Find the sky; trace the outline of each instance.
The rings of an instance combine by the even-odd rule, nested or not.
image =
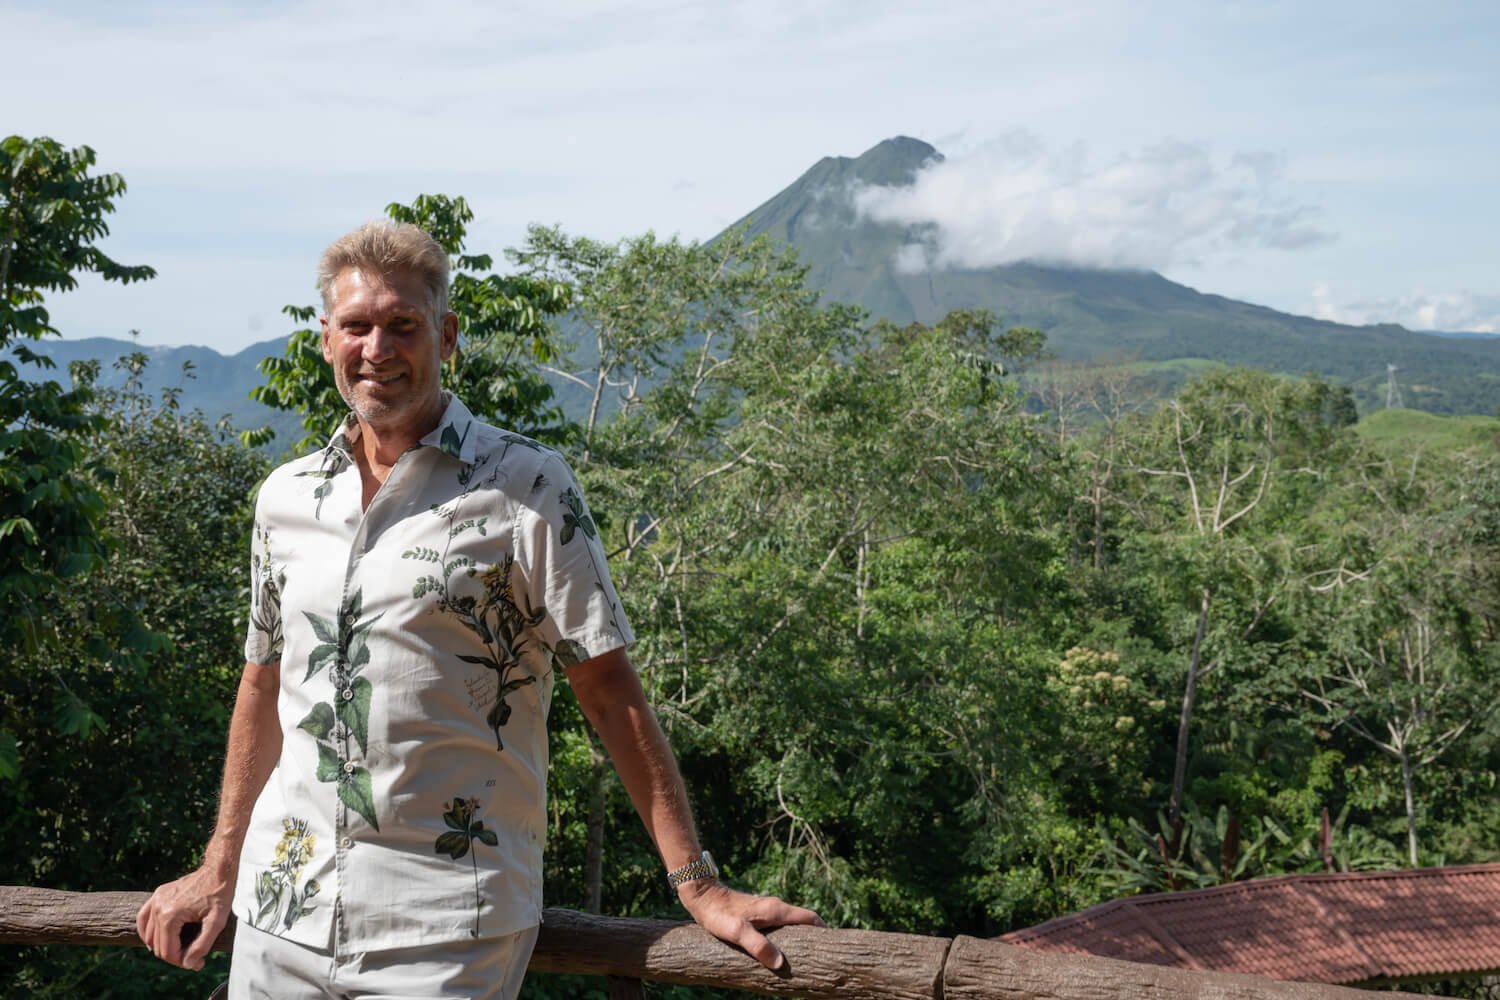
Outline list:
[[[466,196],[476,212],[468,249],[496,254],[521,243],[531,222],[611,241],[647,232],[705,240],[779,191],[825,155],[855,155],[896,134],[925,139],[945,154],[907,189],[849,192],[869,217],[934,223],[937,243],[899,262],[905,268],[979,266],[1024,258],[1153,270],[1203,291],[1342,322],[1500,333],[1500,4],[1468,2],[1065,2],[823,0],[406,2],[90,2],[0,0],[0,132],[94,147],[99,168],[127,179],[104,249],[121,262],[155,266],[158,278],[129,288],[92,280],[48,303],[66,337],[139,335],[142,344],[202,344],[228,354],[291,331],[280,306],[315,302],[315,259],[332,238],[423,192]]]

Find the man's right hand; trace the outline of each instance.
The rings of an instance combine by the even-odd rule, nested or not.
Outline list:
[[[206,866],[179,879],[159,886],[137,914],[137,928],[140,938],[157,957],[170,964],[192,970],[200,970],[211,947],[228,920],[234,888],[234,879]],[[195,937],[184,943],[182,930],[190,924],[200,925]]]

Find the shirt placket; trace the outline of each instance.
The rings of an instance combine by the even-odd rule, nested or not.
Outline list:
[[[408,451],[400,456],[360,517],[355,534],[351,542],[340,605],[339,636],[340,640],[334,674],[334,698],[344,702],[354,699],[348,647],[349,638],[358,622],[352,607],[352,594],[363,589],[359,577],[361,563],[374,544],[378,544],[380,531],[371,538],[371,526],[380,507],[400,491],[398,483],[403,468],[413,451]],[[343,890],[347,882],[348,863],[357,843],[350,826],[350,808],[336,792],[333,807],[335,839],[335,865],[338,890],[334,905],[333,959],[335,967],[352,957],[347,906]],[[370,771],[369,760],[358,759],[359,747],[348,727],[340,727],[338,750],[342,770],[340,781],[349,780],[360,762]]]

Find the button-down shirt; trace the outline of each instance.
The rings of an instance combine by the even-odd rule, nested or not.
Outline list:
[[[254,927],[341,953],[504,935],[539,922],[547,760],[546,720],[556,670],[634,641],[610,578],[596,528],[572,472],[556,451],[477,421],[460,401],[451,398],[437,429],[400,457],[365,510],[353,448],[360,429],[351,418],[323,450],[282,466],[271,474],[258,496],[252,546],[252,606],[245,653],[249,664],[280,664],[281,758],[255,805],[241,860],[234,912]]]

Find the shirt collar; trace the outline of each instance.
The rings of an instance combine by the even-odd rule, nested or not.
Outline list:
[[[447,404],[443,415],[436,428],[418,442],[419,446],[434,447],[466,465],[475,463],[477,434],[473,433],[478,423],[464,403],[451,393],[444,393]]]
[[[446,406],[436,428],[418,441],[418,447],[434,447],[465,464],[473,464],[476,453],[476,435],[472,432],[477,422],[465,404],[452,393],[444,392]],[[325,454],[336,450],[352,461],[352,446],[359,433],[357,419],[351,411],[326,445]]]

